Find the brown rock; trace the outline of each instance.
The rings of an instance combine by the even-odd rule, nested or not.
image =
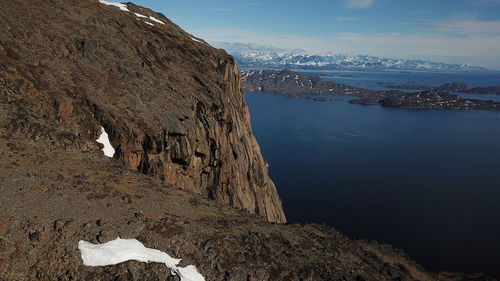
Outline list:
[[[7,233],[9,229],[8,218],[4,217],[0,219],[0,234],[3,235],[7,234]]]
[[[49,189],[47,185],[43,184],[42,185],[38,185],[34,187],[33,186],[33,190],[44,193],[48,192]]]
[[[64,102],[59,104],[58,114],[61,119],[66,119],[70,117],[72,115],[73,111],[73,106],[71,102]]]

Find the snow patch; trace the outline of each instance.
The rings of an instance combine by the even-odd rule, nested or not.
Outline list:
[[[114,156],[115,150],[111,144],[109,140],[108,134],[107,134],[105,130],[101,125],[101,134],[97,140],[96,141],[104,145],[104,148],[102,149],[105,155],[105,156],[112,157]]]
[[[205,281],[205,278],[199,273],[194,265],[190,265],[183,268],[176,265],[180,262],[180,259],[173,258],[166,253],[155,249],[147,248],[139,241],[135,239],[122,239],[118,237],[116,239],[103,244],[94,244],[81,240],[78,245],[84,265],[89,266],[102,266],[113,265],[131,260],[142,262],[156,262],[163,263],[170,269],[173,274],[179,275],[182,281]]]
[[[99,0],[100,3],[107,5],[118,7],[120,10],[130,12],[128,9],[126,4],[119,3],[106,1],[104,0]]]
[[[210,45],[205,42],[193,37],[192,35],[191,38],[191,39],[196,42],[201,43],[205,45],[210,46]]]
[[[160,20],[155,18],[151,16],[149,16],[149,19],[156,22],[162,24],[166,24]]]
[[[145,21],[143,21],[147,24],[152,26],[156,26],[155,25],[149,22]]]
[[[146,16],[138,13],[134,13],[134,15],[140,18],[149,18]]]

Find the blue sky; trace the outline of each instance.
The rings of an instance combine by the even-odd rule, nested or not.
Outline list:
[[[166,1],[149,0],[137,0],[133,2],[164,14],[187,31],[210,42],[224,41],[270,45],[280,48],[302,49],[316,53],[364,54],[388,57],[417,58],[457,63],[466,63],[500,69],[500,0],[421,0],[417,1],[397,0],[279,0],[272,1],[252,0],[173,0]]]

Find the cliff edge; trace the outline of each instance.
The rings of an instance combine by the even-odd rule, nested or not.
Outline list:
[[[159,178],[165,182],[267,218],[271,222],[284,223],[286,219],[275,187],[268,175],[266,164],[251,130],[249,114],[240,86],[239,70],[233,58],[224,51],[213,48],[203,41],[185,32],[162,15],[130,3],[116,6],[103,4],[97,1],[28,1],[2,1],[0,15],[0,75],[4,88],[1,95],[13,106],[17,107],[10,119],[10,129],[25,137],[34,139],[45,138],[57,146],[73,146],[85,150],[98,149],[95,141],[100,133],[100,126],[104,127],[116,152],[115,156],[131,168]],[[13,84],[21,89],[4,90]]]

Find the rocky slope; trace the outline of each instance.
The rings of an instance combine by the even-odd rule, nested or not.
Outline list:
[[[496,280],[483,275],[432,274],[427,272],[400,251],[392,247],[372,241],[349,239],[331,228],[319,225],[286,224],[282,225],[269,223],[260,218],[172,186],[160,180],[129,169],[119,159],[107,158],[96,148],[83,149],[72,146],[62,147],[42,138],[35,141],[8,130],[8,121],[4,117],[0,121],[0,151],[5,159],[0,164],[0,281],[35,280],[49,281],[58,280],[119,280],[124,281],[163,280],[178,281],[163,265],[128,262],[114,266],[100,267],[83,267],[77,246],[80,239],[96,243],[104,243],[117,237],[138,239],[148,247],[159,249],[183,260],[182,265],[195,264],[207,280],[249,281],[276,280],[291,281],[308,280],[312,281],[331,280]],[[2,118],[9,113],[9,104],[1,103],[0,110]]]
[[[266,166],[250,130],[248,114],[239,86],[238,70],[231,57],[184,32],[160,14],[129,4],[120,8],[93,1],[42,0],[36,1],[2,0],[0,12],[0,151],[3,160],[0,164],[0,281],[33,280],[179,280],[162,265],[128,262],[113,266],[99,267],[84,267],[77,247],[79,239],[102,244],[115,238],[135,238],[149,246],[183,259],[183,264],[194,264],[208,280],[497,280],[482,274],[428,273],[398,249],[371,241],[347,238],[331,228],[319,225],[274,224],[267,221],[284,222],[284,217],[275,189],[267,175]],[[105,157],[96,141],[101,125],[105,127],[117,152],[114,158]]]
[[[10,129],[30,138],[50,140],[57,145],[90,149],[96,147],[95,140],[100,131],[99,124],[104,127],[117,151],[116,157],[132,168],[157,177],[166,182],[205,196],[266,217],[269,221],[283,223],[285,219],[278,194],[268,175],[266,164],[251,130],[249,114],[241,92],[239,71],[232,57],[223,51],[215,49],[185,32],[162,15],[131,4],[124,10],[92,0],[75,2],[59,1],[40,1],[36,3],[20,1],[3,1],[0,13],[0,75],[3,85],[2,95],[11,104]]]

